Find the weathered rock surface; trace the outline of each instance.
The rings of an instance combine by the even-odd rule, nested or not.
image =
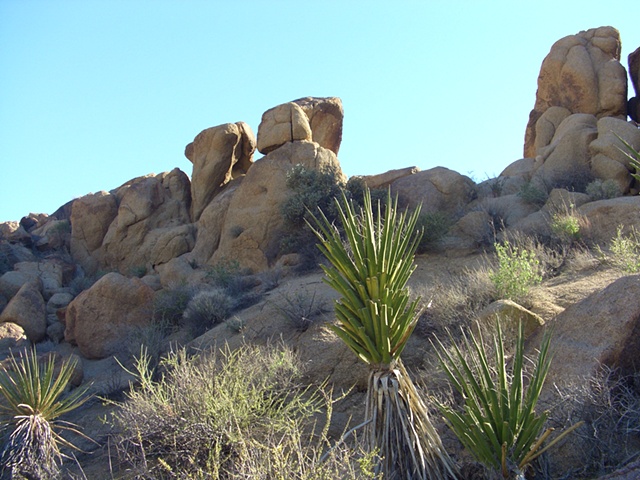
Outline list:
[[[153,290],[137,278],[127,278],[117,273],[113,272],[104,276],[91,287],[83,292],[67,306],[65,340],[78,346],[83,357],[91,359],[100,359],[119,352],[125,352],[132,333],[134,329],[147,326],[151,320],[152,310]]]
[[[398,195],[409,207],[414,208],[422,204],[422,212],[429,212],[438,211],[453,215],[458,215],[475,196],[474,183],[471,179],[445,167],[436,167],[431,169],[418,172],[412,175],[406,176],[391,183],[391,192]]]
[[[633,52],[628,56],[629,74],[631,81],[633,87],[636,95],[636,97],[640,96],[640,47]]]
[[[328,97],[324,98],[312,97],[306,97],[292,102],[300,106],[307,116],[311,130],[312,136],[311,140],[324,148],[331,150],[337,155],[341,144],[344,113],[341,99],[336,97]]]
[[[525,136],[524,157],[534,157],[536,148],[542,147],[541,142],[536,140],[538,119],[552,106],[563,107],[573,114],[578,113],[590,114],[600,118],[607,116],[626,118],[627,104],[627,78],[625,69],[620,63],[621,42],[618,31],[611,27],[599,27],[568,36],[556,42],[543,62],[538,79],[538,88],[535,105],[530,115]]]
[[[28,339],[32,342],[36,343],[45,338],[47,324],[46,319],[46,305],[41,293],[42,284],[39,280],[29,282],[24,284],[10,301],[0,314],[0,323],[4,323],[8,322],[16,324],[23,328]]]
[[[197,135],[192,143],[188,144],[185,150],[185,156],[193,163],[193,172],[191,178],[191,217],[194,222],[198,221],[203,211],[221,189],[234,178],[246,174],[253,161],[253,157],[256,147],[256,139],[249,125],[243,122],[236,122],[222,125],[206,129]]]
[[[543,163],[534,174],[533,181],[541,183],[548,190],[555,188],[568,188],[583,189],[592,177],[590,163],[590,156],[589,146],[597,136],[597,120],[595,116],[590,114],[574,114],[565,118],[558,127],[549,145],[539,149],[537,153]]]
[[[533,334],[545,323],[541,317],[518,304],[510,300],[499,300],[492,303],[477,314],[477,321],[473,326],[475,331],[489,329],[490,332],[495,331],[495,322],[499,321],[506,341],[511,341],[516,338],[520,321],[523,325],[523,331],[525,338],[529,338]]]
[[[109,193],[102,191],[97,193],[84,196],[74,201],[72,207],[71,219],[72,229],[70,244],[70,251],[73,258],[90,275],[99,269],[101,257],[96,254],[102,243],[111,223],[115,218],[118,212],[116,197]]]
[[[570,306],[547,324],[553,329],[553,342],[554,356],[543,392],[543,398],[553,397],[555,386],[567,386],[584,383],[588,378],[592,378],[603,365],[617,370],[622,375],[633,374],[637,369],[636,360],[640,354],[640,282],[640,275],[621,277],[605,288]],[[533,338],[528,348],[534,348],[538,345],[542,333],[538,333]]]
[[[177,168],[170,172],[133,179],[109,194],[88,195],[74,202],[72,213],[71,255],[91,275],[99,269],[115,269],[124,273],[140,270],[150,271],[153,267],[191,250],[195,241],[195,233],[189,217],[190,195],[190,183],[188,177]]]
[[[308,118],[301,106],[293,102],[289,102],[275,107],[266,111],[262,116],[262,119],[258,129],[257,144],[258,150],[265,155],[289,142],[298,141],[312,141],[312,133]]]
[[[579,208],[578,212],[586,217],[590,224],[590,237],[592,241],[602,245],[607,245],[616,234],[618,226],[623,226],[626,232],[633,228],[640,232],[640,196],[627,196],[587,203]]]
[[[314,169],[332,168],[341,172],[337,158],[333,152],[309,141],[298,141],[286,143],[255,163],[237,188],[231,200],[225,217],[218,248],[209,262],[214,264],[221,261],[237,260],[242,268],[250,269],[256,273],[267,269],[276,258],[278,253],[284,224],[280,208],[289,195],[286,179],[287,172],[294,166],[300,164],[307,168]]]

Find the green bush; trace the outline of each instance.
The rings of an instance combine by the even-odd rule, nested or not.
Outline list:
[[[201,335],[214,326],[226,320],[234,309],[234,299],[227,294],[225,290],[218,288],[203,290],[194,295],[185,308],[182,318],[182,325],[189,329],[192,335],[197,336]]]
[[[640,272],[640,237],[637,231],[633,227],[628,235],[623,235],[623,226],[618,226],[616,236],[612,240],[610,248],[611,252],[611,261],[613,265],[625,272],[630,273],[636,273]]]
[[[530,463],[580,424],[575,425],[565,431],[542,449],[543,443],[554,429],[542,433],[548,413],[536,414],[535,408],[550,366],[551,360],[549,349],[551,335],[545,334],[537,357],[534,361],[531,377],[525,382],[524,328],[520,322],[515,353],[509,360],[505,352],[500,325],[498,322],[490,351],[486,346],[481,335],[468,337],[463,334],[463,348],[458,347],[451,336],[454,350],[450,351],[441,343],[437,343],[440,362],[453,387],[464,399],[464,408],[455,408],[443,403],[438,405],[448,424],[464,446],[480,463],[501,474],[503,478],[523,478],[524,471]],[[493,351],[493,361],[489,360]]]
[[[441,212],[427,212],[421,214],[418,218],[416,225],[417,230],[422,230],[423,234],[417,248],[417,253],[424,253],[434,249],[442,240],[447,233],[451,225],[451,222],[450,218]]]
[[[499,298],[517,301],[523,299],[529,291],[532,286],[539,284],[542,280],[542,273],[539,261],[534,252],[529,250],[512,245],[507,240],[501,244],[497,243],[494,244],[498,259],[498,268],[491,272],[490,277]]]
[[[77,388],[68,394],[65,393],[75,369],[76,363],[71,360],[65,360],[59,366],[55,366],[55,356],[49,355],[43,362],[39,361],[36,350],[32,348],[31,352],[23,352],[17,358],[11,354],[7,365],[0,363],[0,394],[3,400],[0,404],[0,423],[4,439],[4,445],[1,457],[2,468],[11,472],[12,478],[44,479],[56,478],[63,455],[61,447],[76,448],[61,436],[61,431],[69,431],[80,434],[75,425],[60,421],[59,417],[77,408],[91,397],[87,394],[88,387]]]
[[[184,312],[191,299],[200,291],[201,287],[181,283],[176,284],[157,292],[154,298],[153,309],[153,322],[168,332],[179,326]]]
[[[547,191],[535,186],[530,182],[528,182],[522,186],[521,190],[518,192],[518,196],[525,202],[532,205],[540,207],[544,205],[547,201],[548,195]]]
[[[565,206],[561,211],[552,214],[550,225],[553,237],[561,244],[570,245],[580,241],[589,223],[585,217],[576,211],[574,205]]]
[[[611,179],[603,180],[597,179],[586,186],[586,192],[593,201],[616,198],[622,195],[622,192],[617,182]]]
[[[326,426],[330,420],[332,400],[330,392],[301,386],[300,378],[302,373],[299,361],[290,349],[283,347],[244,346],[235,351],[205,352],[196,357],[189,357],[184,349],[169,355],[161,364],[167,373],[157,382],[152,381],[153,372],[149,370],[144,352],[138,360],[135,373],[139,386],[130,388],[126,399],[113,414],[112,422],[116,430],[115,443],[119,454],[129,466],[128,470],[138,479],[188,478],[192,479],[293,478],[298,479],[373,478],[357,467],[358,456],[341,455],[341,448],[329,449]],[[323,423],[321,412],[327,412]]]

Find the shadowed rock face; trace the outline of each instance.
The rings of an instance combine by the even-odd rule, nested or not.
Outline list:
[[[635,92],[635,96],[631,98],[628,103],[628,114],[635,122],[640,122],[640,48],[638,48],[628,56],[629,73],[633,87]]]
[[[597,118],[608,116],[626,118],[627,108],[627,78],[625,69],[620,63],[621,42],[618,31],[611,27],[600,27],[568,36],[556,42],[542,64],[538,80],[538,89],[534,108],[531,112],[525,134],[524,157],[532,157],[536,156],[535,145],[540,146],[536,141],[536,124],[547,109],[554,106],[566,108],[570,113],[584,113],[593,115]]]

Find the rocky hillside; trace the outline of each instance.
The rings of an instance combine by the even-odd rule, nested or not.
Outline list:
[[[81,361],[74,383],[93,381],[95,392],[107,395],[126,387],[129,378],[115,360],[127,364],[143,343],[155,345],[158,354],[175,344],[199,348],[228,342],[231,346],[280,338],[294,346],[307,365],[309,382],[328,380],[338,389],[363,388],[367,371],[328,328],[333,293],[322,283],[319,271],[303,272],[305,253],[286,251],[281,240],[292,233],[282,208],[295,191],[288,179],[294,166],[321,173],[330,172],[337,186],[347,183],[338,159],[344,114],[340,99],[306,97],[265,111],[256,136],[245,122],[229,123],[202,130],[184,150],[193,167],[190,176],[179,170],[136,178],[113,190],[98,192],[73,200],[51,215],[31,214],[19,221],[0,224],[0,357],[34,343],[40,351],[56,351],[61,356],[76,355]],[[523,157],[510,164],[498,177],[479,183],[444,166],[423,171],[411,166],[357,179],[372,189],[389,189],[410,209],[422,204],[422,211],[447,227],[420,257],[412,288],[432,301],[406,354],[407,364],[417,375],[432,362],[428,338],[447,327],[470,326],[476,319],[526,319],[530,327],[529,348],[533,351],[546,324],[554,327],[557,353],[544,399],[550,406],[562,403],[559,393],[586,387],[602,376],[603,366],[618,379],[640,378],[637,358],[640,351],[640,276],[628,274],[606,262],[612,239],[640,229],[640,184],[624,143],[640,151],[640,48],[628,57],[629,73],[636,96],[630,98],[618,31],[607,26],[564,37],[553,45],[540,70],[536,100],[526,127]],[[494,243],[507,240],[538,252],[545,280],[518,304],[501,299],[485,277],[495,265]],[[593,447],[586,429],[573,446],[565,444],[553,458],[555,473],[580,470],[579,466],[592,461],[578,455]],[[77,422],[88,424],[88,434],[104,444],[108,432],[95,422],[102,406],[94,403]],[[195,298],[216,290],[221,317],[201,319]],[[613,455],[616,447],[598,445],[602,473],[638,458]],[[355,399],[337,408],[338,430],[357,412]],[[636,431],[625,433],[625,448],[631,453],[640,446],[640,420]],[[576,218],[578,231],[557,226],[560,218]],[[629,391],[640,397],[637,383]],[[437,379],[425,382],[438,389]],[[631,465],[629,475],[640,475]]]

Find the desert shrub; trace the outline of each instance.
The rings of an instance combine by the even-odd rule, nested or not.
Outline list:
[[[526,296],[532,286],[539,284],[542,280],[542,272],[539,260],[532,251],[512,244],[508,241],[504,241],[502,244],[498,243],[494,244],[498,260],[498,267],[492,271],[490,277],[499,298],[520,301]]]
[[[640,237],[637,231],[633,227],[628,235],[624,235],[621,224],[617,229],[616,236],[612,239],[610,247],[610,253],[609,260],[614,266],[627,273],[638,273],[640,270]]]
[[[459,348],[451,337],[453,347],[451,351],[437,341],[440,362],[453,387],[463,397],[464,407],[458,408],[439,401],[438,406],[450,427],[467,450],[482,464],[505,478],[524,478],[524,472],[533,460],[579,425],[570,427],[543,448],[543,441],[551,434],[552,428],[543,433],[548,412],[536,414],[535,409],[552,360],[549,352],[550,334],[545,335],[536,358],[533,362],[530,378],[525,381],[524,328],[520,322],[513,357],[507,356],[499,321],[490,346],[485,345],[482,335],[463,335],[463,346]]]
[[[181,324],[188,329],[193,336],[199,336],[217,324],[226,320],[234,308],[234,299],[227,294],[225,290],[218,288],[213,288],[200,291],[191,298],[184,311]]]
[[[311,214],[316,214],[320,208],[331,220],[336,219],[337,211],[335,205],[335,198],[339,197],[343,188],[341,177],[336,169],[328,168],[324,170],[308,169],[301,165],[295,165],[287,174],[287,187],[293,192],[281,207],[281,213],[285,221],[285,233],[280,246],[282,253],[299,253],[303,258],[301,269],[317,266],[319,255],[315,247],[316,239],[306,223],[311,219]]]
[[[232,290],[237,290],[238,284],[241,283],[241,279],[243,273],[239,263],[237,260],[230,260],[224,259],[207,268],[207,280],[217,287]]]
[[[528,182],[523,185],[521,189],[518,193],[518,196],[525,202],[532,205],[540,207],[546,203],[548,196],[548,192],[540,187],[534,185],[530,182]]]
[[[295,330],[302,332],[306,331],[311,325],[321,317],[321,315],[329,311],[327,303],[324,299],[316,297],[316,292],[310,293],[306,291],[299,290],[292,293],[282,293],[279,301],[273,302],[273,306],[277,312],[291,324]]]
[[[189,357],[183,349],[169,355],[163,362],[166,373],[159,382],[154,382],[143,354],[138,360],[136,370],[139,386],[130,388],[127,398],[113,414],[112,422],[116,430],[116,446],[120,456],[138,479],[191,478],[195,479],[242,478],[294,478],[301,479],[372,478],[357,468],[357,456],[340,455],[340,449],[330,450],[321,461],[322,454],[329,445],[325,430],[316,422],[321,411],[326,412],[325,424],[330,421],[332,400],[330,392],[321,389],[303,388],[300,383],[301,367],[297,358],[290,349],[283,347],[244,346],[234,351],[204,352],[196,357]]]
[[[153,313],[152,317],[155,324],[159,325],[164,328],[167,332],[179,326],[184,312],[191,299],[200,291],[202,287],[191,285],[184,283],[179,283],[164,289],[156,293],[153,304]]]
[[[416,229],[424,231],[422,237],[418,245],[417,253],[424,253],[433,249],[439,244],[447,233],[451,225],[451,218],[441,212],[427,212],[421,214],[418,218],[416,225]]]
[[[640,392],[638,388],[640,378],[638,374],[627,376],[622,375],[617,370],[602,366],[596,374],[587,381],[579,381],[572,385],[558,385],[553,403],[545,406],[550,408],[549,426],[558,429],[565,428],[578,420],[585,422],[572,435],[571,447],[574,464],[566,467],[552,458],[547,462],[545,475],[549,478],[597,478],[620,468],[636,457],[640,448]]]
[[[574,204],[562,206],[559,210],[551,215],[550,226],[553,240],[561,245],[566,245],[570,246],[580,242],[588,233],[590,223],[587,218],[576,210]]]
[[[3,470],[10,472],[12,478],[43,479],[56,478],[63,458],[61,447],[76,448],[61,436],[63,431],[79,433],[75,425],[60,421],[59,417],[77,408],[90,398],[87,394],[88,387],[78,388],[65,395],[65,393],[75,369],[75,361],[66,360],[56,367],[54,355],[50,355],[41,363],[35,350],[21,353],[18,357],[11,355],[8,364],[0,364],[0,394],[3,400],[0,404],[0,425],[4,439],[1,460]]]
[[[583,168],[581,169],[574,169],[565,173],[563,175],[556,177],[553,181],[546,184],[547,190],[548,191],[555,189],[564,189],[570,192],[586,192],[586,187],[595,179],[589,168]]]
[[[617,182],[611,179],[603,180],[597,179],[587,185],[585,191],[593,201],[616,198],[622,195],[622,192]]]

